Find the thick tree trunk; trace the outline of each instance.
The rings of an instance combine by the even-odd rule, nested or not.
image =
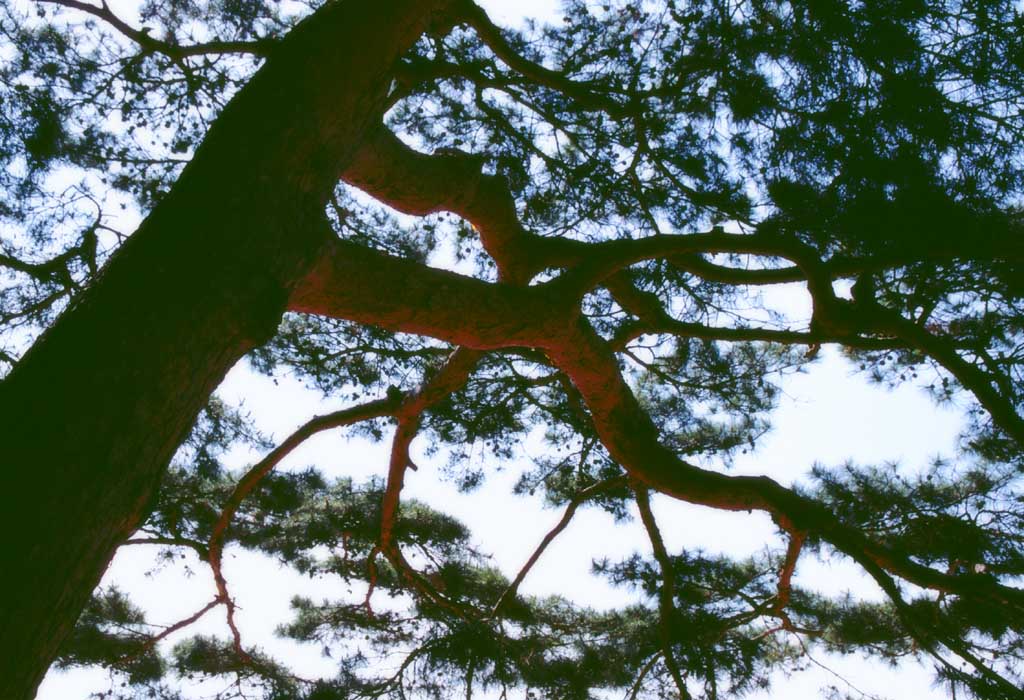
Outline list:
[[[328,5],[294,31],[225,110],[174,188],[114,257],[98,281],[46,332],[0,387],[0,468],[0,564],[5,590],[0,618],[0,699],[30,699],[118,545],[140,523],[169,460],[214,388],[240,356],[273,334],[294,283],[307,272],[323,243],[323,207],[338,175],[367,129],[378,120],[394,63],[449,0],[348,0]]]

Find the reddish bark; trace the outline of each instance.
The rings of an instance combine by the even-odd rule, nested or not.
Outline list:
[[[0,614],[0,698],[30,698],[117,547],[141,521],[167,463],[224,373],[246,352],[273,334],[295,282],[303,277],[322,246],[322,212],[339,174],[369,127],[379,121],[389,83],[388,70],[450,2],[446,0],[331,3],[295,29],[225,110],[173,189],[111,261],[102,275],[31,349],[0,388],[0,420],[3,449],[0,567],[5,576],[5,605]]]

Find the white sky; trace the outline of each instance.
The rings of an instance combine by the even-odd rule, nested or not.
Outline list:
[[[827,348],[810,371],[787,381],[781,407],[772,418],[776,429],[763,440],[756,453],[738,459],[734,473],[767,474],[786,484],[806,473],[815,461],[833,465],[849,458],[864,464],[896,459],[909,468],[918,468],[936,454],[950,454],[961,420],[955,411],[936,409],[920,390],[907,386],[891,391],[867,385],[863,377],[850,377],[850,367]],[[474,494],[459,494],[438,479],[435,465],[420,451],[415,460],[422,469],[408,474],[404,496],[420,498],[470,524],[480,550],[494,554],[494,563],[513,575],[562,512],[538,509],[536,502],[508,495],[519,469],[513,463]],[[228,548],[224,569],[232,593],[239,601],[238,621],[246,644],[257,644],[291,665],[299,675],[333,675],[336,666],[315,647],[305,647],[273,637],[273,628],[289,618],[288,601],[301,593],[317,599],[335,597],[344,592],[337,581],[306,579],[254,554]],[[589,574],[592,558],[623,558],[637,551],[650,552],[640,524],[615,525],[603,514],[583,509],[533,570],[521,589],[526,594],[561,594],[599,608],[633,601],[633,593],[611,588]],[[116,584],[150,612],[151,622],[170,624],[196,611],[216,594],[207,568],[189,552],[184,559],[195,575],[183,576],[181,566],[151,574],[153,552],[130,546],[120,551],[103,580],[103,585]],[[686,547],[739,555],[755,552],[774,541],[775,528],[765,515],[724,513],[658,498],[653,503],[670,550]],[[323,408],[317,395],[285,377],[276,384],[239,366],[230,373],[219,393],[228,400],[243,399],[261,426],[279,439]],[[352,475],[356,480],[386,473],[386,447],[329,434],[311,440],[279,467],[291,470],[315,463],[328,476]],[[929,674],[916,667],[886,668],[880,663],[864,664],[855,659],[836,659],[816,656],[838,670],[862,690],[892,698],[939,699],[947,696],[944,690],[932,688]],[[872,584],[853,567],[841,561],[819,564],[806,557],[795,582],[836,593],[852,589],[870,597],[879,595]],[[77,700],[108,687],[104,673],[93,671],[51,672],[42,685],[36,700]],[[560,18],[556,0],[483,0],[483,4],[498,24],[516,24],[524,15],[556,20]],[[825,685],[844,683],[817,669],[778,682],[769,693],[750,695],[759,700],[774,697],[813,698]],[[215,610],[198,623],[163,642],[164,649],[197,632],[227,635],[222,609]],[[789,293],[798,305],[800,292]]]
[[[736,473],[766,473],[785,483],[805,473],[815,460],[831,465],[850,457],[865,464],[891,459],[917,469],[933,455],[950,452],[961,420],[954,412],[936,410],[923,393],[909,385],[893,391],[866,385],[862,377],[851,377],[847,364],[826,349],[824,361],[783,385],[787,394],[775,416],[775,428],[755,455],[739,459]],[[561,511],[538,509],[534,501],[507,495],[518,471],[513,463],[474,494],[460,494],[437,478],[436,465],[423,455],[421,443],[415,460],[421,471],[409,473],[404,496],[422,499],[468,523],[476,543],[507,575],[516,572],[560,515]],[[239,622],[246,644],[257,644],[291,665],[299,675],[332,675],[335,665],[317,649],[274,638],[273,628],[289,618],[288,601],[298,593],[318,599],[343,595],[340,581],[309,580],[251,553],[228,548],[224,573],[240,605]],[[634,600],[632,592],[611,588],[589,573],[592,558],[624,558],[636,551],[650,552],[639,522],[616,526],[605,514],[583,508],[523,583],[524,594],[561,594],[595,607],[610,607]],[[188,552],[185,560],[195,575],[183,576],[177,566],[150,575],[153,552],[129,547],[119,552],[102,585],[116,584],[147,610],[153,623],[170,624],[194,612],[215,596],[215,590],[205,565]],[[762,514],[723,513],[658,497],[653,504],[670,551],[685,547],[741,555],[756,552],[774,540],[774,525]],[[244,398],[246,406],[279,440],[322,408],[315,394],[284,378],[277,384],[240,366],[232,371],[220,392],[227,399]],[[314,463],[329,476],[349,475],[358,480],[386,472],[386,443],[375,445],[330,434],[309,441],[279,468],[297,470]],[[815,655],[864,690],[892,698],[939,699],[946,693],[930,687],[930,674],[916,668],[887,669],[882,665]],[[849,590],[872,597],[881,597],[871,582],[845,561],[818,563],[809,557],[803,560],[794,583],[837,594]],[[107,686],[101,671],[52,672],[45,681],[36,700],[76,700]],[[790,697],[813,698],[822,686],[839,682],[821,670],[812,670],[778,682],[769,694],[749,696],[755,698]],[[227,634],[222,610],[215,610],[192,628],[166,639],[164,650],[193,633]]]

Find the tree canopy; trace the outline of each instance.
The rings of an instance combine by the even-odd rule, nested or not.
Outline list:
[[[2,408],[7,577],[20,577],[0,642],[35,659],[10,654],[12,693],[32,692],[46,666],[103,665],[125,680],[106,697],[178,697],[178,679],[217,676],[237,681],[224,693],[266,698],[625,697],[730,698],[764,686],[776,668],[796,668],[810,649],[862,654],[883,663],[918,657],[960,696],[1019,699],[1024,678],[1024,510],[1019,477],[1024,468],[1024,114],[1024,14],[1009,0],[897,0],[797,3],[769,0],[565,0],[561,24],[500,28],[472,0],[292,2],[176,0],[123,8],[77,0],[5,1],[0,18],[0,218]],[[797,484],[728,473],[732,457],[768,432],[783,378],[815,360],[822,345],[837,345],[866,381],[924,386],[936,402],[968,406],[957,453],[913,474],[888,465],[815,464]],[[400,498],[416,437],[446,456],[459,487],[473,490],[532,433],[552,447],[515,488],[566,513],[522,571],[509,578],[471,546],[471,531],[433,505]],[[322,602],[298,598],[281,634],[341,650],[336,678],[305,680],[240,638],[221,558],[226,544],[265,553],[304,573],[358,583],[354,597]],[[653,555],[595,563],[595,574],[639,592],[634,606],[607,611],[517,592],[529,568],[581,507],[641,520]],[[216,581],[217,597],[180,624],[160,631],[117,589],[92,590],[114,549],[125,542],[196,551]],[[287,371],[346,407],[311,419],[276,446],[210,391],[241,356],[259,372]],[[649,501],[652,493],[719,510],[768,512],[780,534],[761,555],[742,559],[667,548]],[[318,471],[274,472],[278,462],[312,434],[344,428],[391,444],[381,478],[361,484]],[[885,594],[886,602],[825,595],[792,583],[799,562],[830,551],[857,563]],[[194,637],[161,654],[158,642],[214,609],[226,610],[228,637]],[[778,285],[805,289],[813,312],[803,319],[772,302]],[[224,454],[242,444],[266,454],[242,474],[224,467]],[[136,209],[145,217],[136,234],[113,226],[113,213]],[[371,659],[389,651],[404,659],[384,672]]]

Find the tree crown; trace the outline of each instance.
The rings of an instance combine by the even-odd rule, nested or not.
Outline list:
[[[98,590],[59,657],[59,666],[104,664],[129,683],[114,695],[177,697],[176,678],[233,676],[238,690],[276,698],[443,697],[495,691],[567,699],[624,691],[630,697],[732,697],[766,685],[773,670],[797,667],[813,647],[892,661],[915,655],[933,665],[938,678],[977,698],[1019,698],[1024,610],[1020,472],[1024,465],[1024,281],[1021,227],[1023,18],[1015,3],[924,0],[862,3],[566,1],[561,24],[500,28],[473,1],[454,0],[432,15],[431,27],[395,66],[376,66],[389,80],[365,142],[349,157],[321,217],[336,235],[314,275],[297,283],[277,335],[247,358],[257,372],[288,372],[348,407],[313,419],[275,447],[236,410],[212,398],[180,452],[134,544],[191,549],[209,563],[219,594],[195,619],[217,606],[227,608],[230,638],[195,636],[162,653],[158,634],[120,590]],[[112,211],[155,209],[216,132],[218,117],[263,67],[294,57],[324,11],[316,3],[144,2],[134,17],[75,0],[4,5],[0,137],[4,348],[7,366],[95,280],[129,233],[113,226]],[[595,573],[641,594],[631,608],[599,612],[565,599],[519,595],[518,587],[534,560],[511,578],[473,549],[467,527],[426,504],[400,498],[411,442],[419,434],[448,460],[451,477],[468,490],[487,477],[466,455],[483,449],[489,470],[541,429],[552,451],[520,477],[516,490],[566,509],[553,538],[582,506],[642,520],[653,555],[595,563]],[[814,361],[822,344],[835,344],[870,381],[924,385],[938,402],[966,402],[969,419],[958,453],[913,476],[890,466],[818,465],[797,485],[728,474],[732,455],[755,448],[769,427],[783,377]],[[281,634],[340,650],[338,677],[305,681],[240,638],[220,558],[227,544],[266,553],[304,573],[359,582],[366,596],[323,602],[297,598]],[[650,503],[651,491],[714,509],[768,511],[781,535],[763,555],[742,559],[666,549]],[[392,441],[386,478],[360,484],[319,471],[274,472],[275,465],[307,437],[334,427]],[[862,567],[888,597],[884,603],[827,596],[791,583],[800,557],[836,550]],[[812,303],[808,320],[773,302],[779,285],[801,285]],[[223,467],[225,452],[242,443],[267,454],[242,474]],[[397,648],[405,660],[383,676],[370,660]],[[346,85],[322,75],[316,91],[343,91]]]

